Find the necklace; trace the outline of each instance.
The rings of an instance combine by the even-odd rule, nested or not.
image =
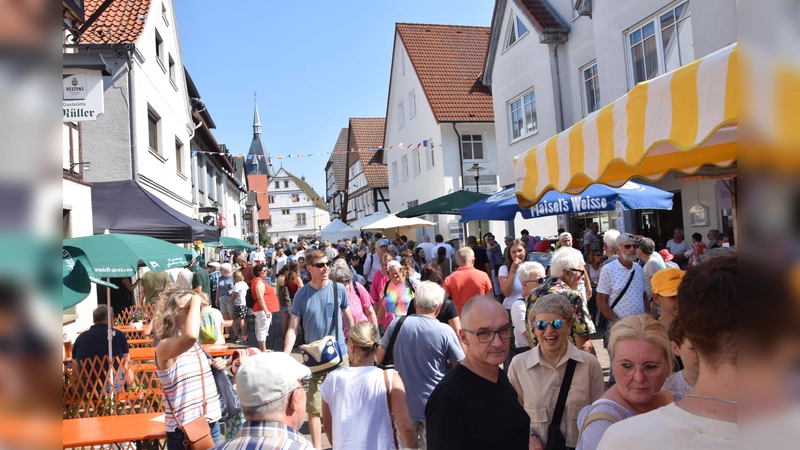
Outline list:
[[[736,405],[738,404],[737,401],[718,397],[707,396],[692,394],[688,394],[684,396],[684,398],[689,397],[701,399],[718,401]]]

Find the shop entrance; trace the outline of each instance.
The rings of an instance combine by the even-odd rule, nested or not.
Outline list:
[[[639,234],[650,238],[654,240],[657,249],[665,248],[667,241],[673,237],[673,233],[676,228],[683,228],[683,212],[681,193],[680,191],[674,191],[673,204],[672,210],[655,210],[651,209],[637,210],[633,214],[635,234]]]

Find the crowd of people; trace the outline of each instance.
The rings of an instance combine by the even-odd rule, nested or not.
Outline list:
[[[226,367],[226,361],[206,358],[198,344],[203,341],[206,317],[217,307],[224,318],[233,320],[232,341],[248,343],[247,315],[253,311],[258,352],[237,354],[231,367],[242,407],[241,430],[228,436],[221,448],[321,448],[323,429],[334,448],[521,448],[673,448],[684,443],[710,448],[729,447],[736,435],[736,318],[734,310],[735,251],[714,241],[705,246],[697,235],[689,245],[677,229],[668,247],[657,252],[652,239],[613,230],[598,235],[593,223],[580,246],[564,231],[554,244],[524,233],[518,238],[507,236],[502,247],[492,235],[466,238],[466,247],[455,249],[439,235],[418,244],[401,236],[392,241],[382,236],[338,242],[286,243],[250,251],[225,251],[205,269],[191,265],[173,279],[139,281],[143,301],[158,302],[152,329],[157,337],[156,368],[163,387],[169,448],[182,448],[182,424],[204,416],[220,445],[219,397],[211,377],[211,366]],[[299,344],[328,339],[341,359],[338,364],[321,370],[286,356]],[[266,348],[266,337],[273,315],[280,313],[284,338],[282,352]],[[611,361],[610,377],[606,383],[591,337],[602,336]],[[547,267],[528,258],[535,250],[553,250]],[[297,432],[307,414],[310,442]],[[110,312],[106,311],[97,318],[103,324]]]

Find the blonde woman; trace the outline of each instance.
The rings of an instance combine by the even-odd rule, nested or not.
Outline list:
[[[197,341],[199,337],[201,308],[204,300],[202,296],[188,289],[174,286],[162,292],[159,299],[158,308],[154,322],[154,330],[161,339],[155,349],[156,373],[163,388],[162,399],[165,412],[165,424],[167,432],[167,446],[169,450],[184,450],[184,433],[178,424],[187,424],[193,420],[204,415],[209,425],[214,441],[218,446],[220,433],[219,421],[221,414],[219,397],[211,370],[212,363],[220,369],[224,369],[225,363],[222,359],[211,361],[206,357]],[[197,394],[205,389],[205,399]]]
[[[358,323],[351,328],[347,343],[350,366],[333,371],[327,376],[320,389],[322,396],[322,413],[325,432],[333,448],[390,450],[396,448],[388,397],[391,397],[391,413],[396,421],[403,448],[418,448],[419,444],[407,404],[405,387],[399,374],[391,369],[386,371],[374,366],[375,356],[380,344],[380,338],[377,327],[366,320]]]

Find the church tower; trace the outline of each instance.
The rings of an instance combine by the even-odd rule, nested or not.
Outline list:
[[[247,157],[246,155],[245,169],[250,189],[256,192],[259,206],[258,219],[259,224],[270,219],[269,204],[269,184],[275,174],[269,154],[262,141],[261,132],[261,123],[256,103],[254,109],[253,136],[250,148]]]

